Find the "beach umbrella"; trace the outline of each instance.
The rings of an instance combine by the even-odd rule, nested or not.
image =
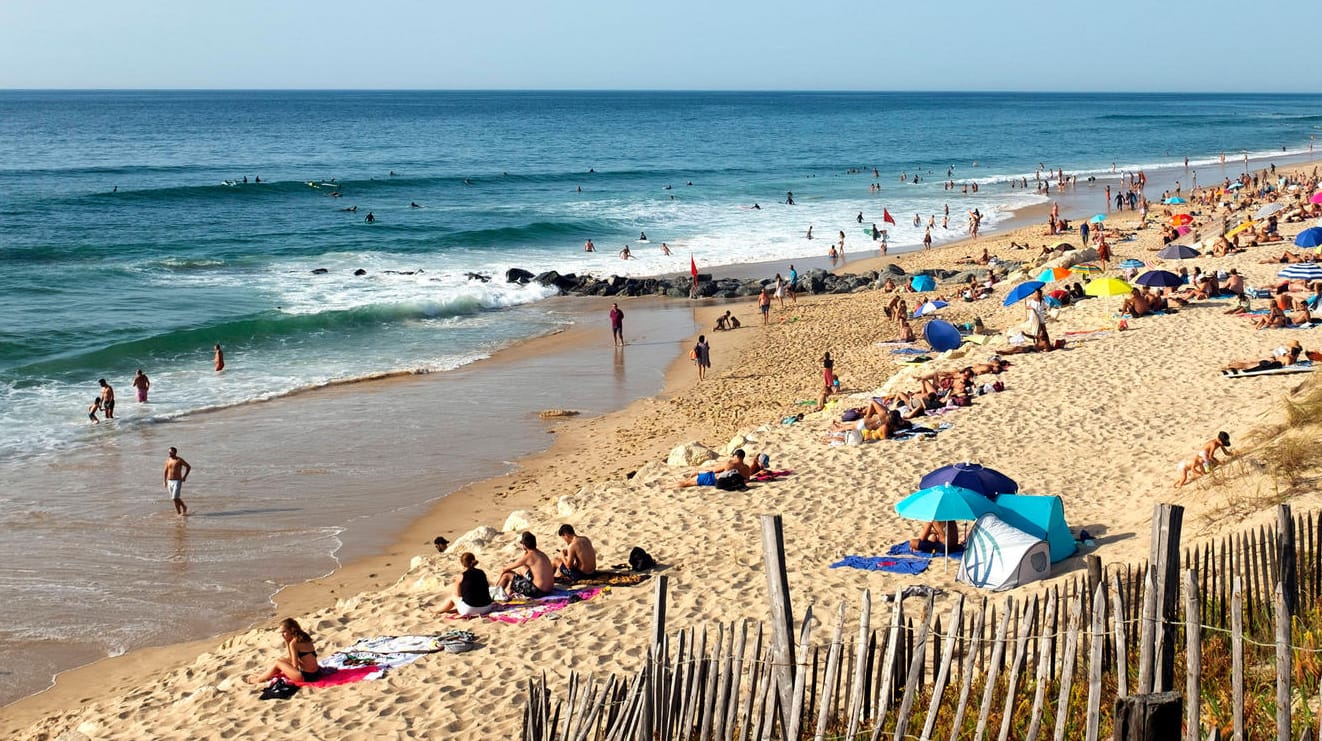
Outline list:
[[[1285,205],[1279,202],[1273,202],[1265,205],[1258,209],[1254,214],[1254,219],[1264,219],[1285,209]]]
[[[919,484],[920,489],[925,489],[942,484],[946,484],[971,490],[987,497],[993,498],[999,494],[1013,494],[1019,491],[1017,482],[1000,472],[976,463],[960,462],[940,467],[923,476]]]
[[[1165,199],[1164,204],[1170,204],[1174,205],[1183,204],[1187,203],[1187,201],[1180,197],[1173,197]]]
[[[1237,181],[1232,183],[1228,186],[1228,189],[1237,190],[1244,187],[1242,182]]]
[[[903,518],[928,522],[943,522],[953,520],[973,521],[984,514],[997,511],[993,502],[978,492],[970,489],[949,484],[938,484],[915,492],[896,504],[896,511]],[[947,541],[945,566],[948,570],[949,543]]]
[[[1100,223],[1106,220],[1106,215],[1099,213],[1089,219],[1089,223]]]
[[[1060,252],[1069,251],[1077,249],[1076,247],[1068,242],[1060,242],[1053,246],[1053,249]]]
[[[1322,227],[1312,227],[1299,233],[1295,240],[1295,245],[1303,247],[1314,247],[1322,245]]]
[[[958,329],[951,323],[941,320],[931,320],[924,327],[923,332],[924,338],[932,349],[938,352],[956,349],[962,344],[963,338]]]
[[[1192,216],[1186,213],[1176,214],[1171,217],[1171,223],[1175,226],[1183,226],[1191,223],[1193,219]]]
[[[1196,250],[1185,245],[1176,244],[1172,243],[1163,248],[1157,253],[1160,258],[1167,259],[1189,259],[1199,257],[1200,253]]]
[[[915,275],[911,280],[910,286],[915,291],[921,292],[934,290],[937,286],[934,278],[928,275]]]
[[[1059,302],[1069,296],[1069,291],[1062,289],[1057,289],[1048,293],[1047,296],[1055,299]]]
[[[1132,286],[1123,280],[1112,277],[1104,277],[1093,280],[1085,286],[1085,293],[1090,296],[1105,297],[1127,294],[1132,290]]]
[[[1310,203],[1317,204],[1322,204],[1322,190],[1310,197]]]
[[[1139,269],[1147,266],[1143,261],[1133,258],[1129,258],[1120,263],[1118,267],[1121,269]]]
[[[937,300],[932,300],[924,303],[913,312],[913,317],[920,317],[929,315],[934,313],[941,308],[945,308],[949,304],[945,301]]]
[[[1301,280],[1308,283],[1318,280],[1322,280],[1322,268],[1314,263],[1295,263],[1287,266],[1278,273],[1278,277],[1286,278],[1292,280]]]
[[[1183,279],[1177,274],[1169,271],[1161,270],[1154,270],[1145,273],[1137,277],[1134,282],[1138,285],[1163,288],[1168,287],[1177,287],[1183,285]]]
[[[1081,274],[1101,272],[1103,270],[1100,266],[1090,263],[1080,263],[1070,267],[1071,272]]]
[[[1065,279],[1071,275],[1071,271],[1065,268],[1055,267],[1045,269],[1037,276],[1036,280],[1043,283],[1052,282]]]
[[[1008,294],[1003,303],[1004,306],[1009,306],[1026,298],[1045,285],[1042,281],[1028,281],[1015,286]]]

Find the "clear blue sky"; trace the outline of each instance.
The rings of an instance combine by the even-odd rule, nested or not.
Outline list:
[[[1322,91],[1317,35],[1322,32],[1322,0],[1282,0],[1278,2],[1183,1],[865,0],[760,0],[386,0],[374,3],[339,0],[0,0],[0,88],[593,89],[1235,91]]]

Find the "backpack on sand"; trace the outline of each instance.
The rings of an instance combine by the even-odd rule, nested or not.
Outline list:
[[[636,572],[649,570],[655,567],[657,563],[653,557],[640,547],[635,547],[630,551],[628,562],[631,570]]]

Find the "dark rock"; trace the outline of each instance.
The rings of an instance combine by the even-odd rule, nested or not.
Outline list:
[[[905,270],[898,265],[893,263],[885,265],[882,272],[892,276],[903,276],[907,274]]]
[[[527,284],[533,280],[535,276],[529,271],[518,268],[512,268],[506,271],[506,281],[509,283]]]
[[[359,276],[364,276],[368,273],[365,269],[359,268],[354,271],[352,275]]]
[[[469,272],[464,275],[470,280],[476,280],[483,283],[487,283],[491,280],[490,276],[486,276],[478,273]],[[412,273],[404,273],[408,275]]]

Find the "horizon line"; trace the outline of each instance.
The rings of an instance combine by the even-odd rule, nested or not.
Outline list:
[[[139,92],[311,92],[410,93],[640,93],[659,94],[714,93],[739,94],[851,94],[864,95],[887,94],[922,94],[927,93],[985,95],[1008,94],[1072,95],[1267,95],[1297,95],[1322,97],[1322,92],[1304,91],[1198,90],[1048,90],[923,88],[871,89],[846,88],[786,89],[762,88],[547,88],[454,88],[286,87],[68,87],[0,87],[0,92]]]

